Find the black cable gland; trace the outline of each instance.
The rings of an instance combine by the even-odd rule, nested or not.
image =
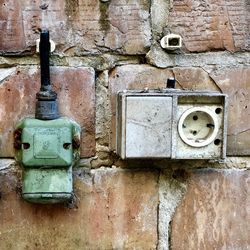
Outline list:
[[[36,95],[37,100],[36,105],[36,109],[35,116],[37,119],[46,120],[51,120],[59,118],[60,116],[58,111],[57,96],[56,92],[53,91],[52,88],[50,81],[50,73],[49,62],[50,50],[49,31],[45,30],[43,30],[40,34],[40,45],[39,43],[40,57],[41,79],[41,86],[40,90]]]
[[[174,89],[175,88],[176,80],[175,78],[168,78],[167,81],[167,88],[173,88]]]

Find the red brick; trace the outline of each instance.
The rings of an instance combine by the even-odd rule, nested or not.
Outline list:
[[[12,51],[16,51],[23,50],[25,47],[25,38],[22,20],[22,11],[21,6],[22,6],[20,1],[12,0],[3,0],[5,1],[1,1],[0,16],[0,28],[1,32],[0,41],[0,51],[2,50],[7,51],[11,50]]]
[[[186,67],[184,68],[173,68],[173,72],[177,82],[178,82],[182,89],[197,90],[198,90],[219,91],[221,91],[220,90],[209,76],[208,73],[201,68]]]
[[[54,85],[54,88],[58,94],[58,98],[59,108],[61,115],[67,116],[73,119],[81,125],[83,129],[81,147],[81,156],[86,157],[94,155],[95,151],[95,74],[93,69],[89,68],[51,67],[51,81]],[[33,66],[29,67],[20,67],[8,69],[1,69],[0,74],[3,78],[0,87],[0,136],[1,140],[0,147],[0,157],[14,157],[13,144],[13,132],[15,127],[20,120],[28,116],[34,116],[35,112],[36,92],[38,92],[40,87],[40,72],[37,66]]]
[[[211,0],[204,2],[197,0],[180,0],[178,1],[173,1],[173,7],[170,12],[168,23],[168,28],[171,32],[180,34],[183,38],[185,48],[189,51],[194,52],[198,51],[221,50],[237,51],[240,50],[250,50],[250,45],[249,26],[250,22],[247,1],[241,0],[231,0],[227,1],[221,0],[217,1]]]
[[[2,250],[13,249],[17,248],[21,250],[28,249],[44,249],[44,245],[48,249],[66,249],[70,250],[91,249],[155,249],[157,244],[157,235],[158,175],[158,171],[138,171],[130,170],[103,169],[91,171],[88,175],[80,170],[75,174],[75,182],[76,204],[71,210],[64,205],[48,205],[30,204],[22,200],[16,188],[20,183],[17,177],[18,173],[10,170],[0,173],[1,192],[0,209],[0,220],[1,224],[0,245]]]
[[[244,67],[245,68],[230,69],[221,71],[211,75],[214,80],[221,90],[229,96],[229,105],[228,128],[228,146],[227,155],[250,155],[250,104],[250,81],[249,83],[250,75],[250,68]]]
[[[250,244],[249,231],[249,204],[248,200],[249,180],[249,171],[234,170],[220,171],[211,170],[207,170],[193,171],[190,176],[188,188],[184,198],[176,211],[171,224],[171,249],[175,250],[218,249],[247,249]]]
[[[3,26],[6,34],[11,34],[12,43],[8,45],[6,43],[10,40],[10,36],[2,36],[2,44],[0,41],[0,51],[6,51],[13,52],[17,50],[24,51],[35,45],[35,40],[39,38],[39,29],[49,29],[51,34],[51,39],[57,43],[57,52],[74,53],[80,54],[85,53],[98,53],[102,51],[114,50],[126,54],[138,54],[145,53],[150,44],[151,34],[149,18],[149,11],[150,7],[148,1],[144,0],[133,0],[128,2],[123,0],[103,2],[102,1],[82,0],[58,0],[50,1],[47,9],[42,11],[39,7],[42,1],[36,0],[32,1],[24,0],[21,5],[12,0],[10,0],[16,5],[7,12],[6,10],[0,17],[0,24],[5,25],[7,21],[9,26]],[[2,0],[6,7],[9,5],[9,0]],[[14,16],[18,20],[9,21]],[[24,36],[26,44],[23,41]]]

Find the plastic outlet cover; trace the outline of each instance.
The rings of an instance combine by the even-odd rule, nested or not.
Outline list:
[[[217,92],[201,91],[192,91],[172,89],[163,89],[161,90],[128,90],[119,92],[117,96],[116,129],[116,152],[122,159],[139,158],[160,158],[183,159],[223,159],[226,157],[227,113],[227,100],[226,95]]]

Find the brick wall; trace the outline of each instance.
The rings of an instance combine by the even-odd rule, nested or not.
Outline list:
[[[247,249],[250,245],[248,234],[249,204],[248,200],[250,155],[250,18],[250,4],[243,0],[218,1],[178,0],[169,1],[157,0],[148,1],[144,0],[56,0],[52,1],[24,0],[1,0],[0,11],[0,224],[0,249],[100,249]],[[118,90],[127,89],[160,88],[166,86],[166,79],[173,76],[177,79],[177,88],[184,89],[214,90],[228,94],[229,100],[227,159],[223,162],[199,161],[141,160],[121,161],[114,152],[115,134],[115,95]],[[74,182],[75,200],[71,203],[55,205],[44,205],[30,204],[22,200],[20,192],[22,170],[14,160],[13,141],[13,132],[16,125],[22,118],[34,115],[35,97],[40,81],[39,58],[35,51],[35,42],[42,28],[49,28],[51,38],[57,45],[51,57],[51,81],[58,95],[60,113],[76,120],[83,127],[80,164],[74,170]],[[169,52],[160,48],[159,40],[170,32],[181,34],[184,46],[179,50]]]

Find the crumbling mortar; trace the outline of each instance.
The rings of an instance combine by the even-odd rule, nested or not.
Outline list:
[[[160,206],[160,197],[158,196],[157,212],[157,238],[156,249],[158,249],[159,243],[159,224],[160,218],[159,214]],[[160,186],[160,175],[161,173],[159,169],[157,179],[158,190]]]
[[[168,159],[156,160],[122,160],[112,151],[99,151],[97,150],[96,156],[89,158],[82,158],[78,165],[80,168],[85,167],[95,169],[102,168],[100,167],[110,168],[115,167],[123,169],[134,169],[136,168],[141,169],[145,168],[145,164],[149,165],[153,168],[161,171],[165,171],[171,168],[173,171],[180,170],[186,170],[190,171],[200,169],[208,169],[206,168],[214,169],[218,169],[222,171],[225,170],[246,170],[250,169],[250,161],[249,157],[238,157],[240,156],[235,157],[229,156],[223,160],[185,160],[185,164],[183,164],[183,160],[172,160]],[[103,158],[98,156],[103,153],[107,153],[107,157]]]
[[[117,66],[129,64],[145,64],[145,58],[146,54],[136,55],[123,55],[112,53],[103,53],[99,55],[89,55],[83,56],[79,55],[69,56],[55,53],[51,55],[51,64],[55,66],[70,66],[68,67],[77,66],[81,67],[85,66],[92,67],[100,71],[107,69],[111,69]],[[186,53],[182,54],[170,54],[175,56],[175,64],[167,67],[183,67],[187,66],[200,67],[207,72],[206,67],[211,66],[216,66],[214,73],[219,69],[228,68],[228,64],[225,60],[218,62],[219,58],[222,56],[232,58],[235,62],[229,67],[239,67],[250,65],[250,60],[247,58],[250,58],[250,52],[239,52],[231,53],[227,51],[214,52],[205,52],[199,53],[200,58],[208,56],[217,60],[212,64],[208,61],[202,61],[200,62],[194,59],[198,56],[194,53],[190,54]],[[21,65],[26,66],[39,64],[39,59],[37,55],[27,56],[0,56],[0,68],[3,68]],[[78,61],[78,65],[72,65],[72,61]],[[186,63],[180,62],[179,61],[181,55],[182,61],[186,59]],[[196,63],[189,63],[189,61],[196,61]]]
[[[14,159],[12,158],[1,158],[0,161],[0,168],[1,174],[4,174],[14,167],[15,167],[16,163]]]
[[[137,64],[142,60],[141,58],[145,55],[123,55],[111,53],[104,53],[100,55],[79,56],[75,55],[76,56],[70,56],[58,54],[51,54],[51,65],[54,66],[82,67],[93,67],[95,70],[100,71],[113,68],[119,65],[133,64]],[[24,66],[39,65],[39,58],[36,54],[32,56],[12,57],[8,57],[0,56],[0,68],[7,68],[21,65]],[[77,61],[78,65],[71,63]]]
[[[157,249],[160,250],[169,250],[170,248],[171,230],[170,232],[171,223],[172,219],[177,208],[185,194],[187,189],[189,174],[184,170],[174,170],[170,168],[167,170],[162,170],[160,175],[159,196],[160,201],[159,210],[159,216],[158,225],[159,237]]]
[[[16,71],[16,67],[13,67],[9,68],[5,68],[11,70],[9,71],[5,74],[0,75],[0,86],[4,81],[8,81],[8,80]],[[0,69],[1,71],[1,67]]]
[[[153,27],[152,14],[152,1],[154,0],[149,0],[149,15],[150,19],[149,17],[150,30],[151,34],[152,34],[150,40],[150,44],[152,44],[154,40],[154,31]]]

